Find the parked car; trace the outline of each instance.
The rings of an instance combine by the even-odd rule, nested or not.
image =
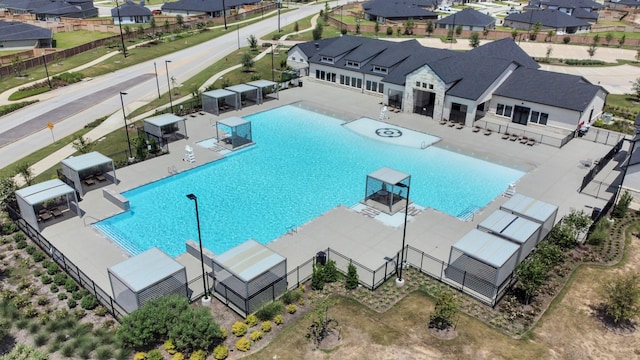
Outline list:
[[[162,13],[163,12],[159,9],[154,9],[153,11],[152,9],[152,14],[155,15],[161,15]]]
[[[442,6],[438,7],[438,10],[441,11],[451,12],[452,10],[452,8],[448,6]]]
[[[507,12],[508,15],[513,14],[518,14],[521,12],[513,7],[511,7]]]

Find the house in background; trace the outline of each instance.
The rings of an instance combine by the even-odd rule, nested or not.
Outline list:
[[[598,23],[597,22],[600,10],[604,9],[604,5],[591,0],[532,0],[527,6],[536,6],[540,9],[545,9],[558,10],[578,19],[584,20],[592,24]]]
[[[295,45],[289,52],[289,59],[303,57],[309,63],[310,75],[320,81],[374,95],[381,96],[384,104],[401,108],[403,112],[420,114],[438,120],[446,119],[472,126],[476,120],[489,115],[500,121],[528,126],[539,126],[574,131],[580,123],[592,122],[602,114],[607,92],[601,86],[592,84],[582,77],[540,70],[539,65],[510,38],[495,41],[466,52],[461,52],[423,47],[415,40],[394,42],[351,36],[342,36],[331,42],[315,46],[313,42]]]
[[[486,29],[495,29],[496,19],[493,17],[471,8],[466,8],[460,11],[441,19],[436,22],[436,27],[442,29],[454,29],[459,26],[461,26],[463,30],[478,31],[480,32]]]
[[[439,2],[432,0],[373,0],[368,2],[364,3],[363,7],[364,13],[364,19],[376,22],[380,24],[385,24],[389,21],[404,22],[410,19],[417,23],[425,23],[430,20],[433,21],[437,20],[438,14],[430,10],[435,9]]]
[[[32,1],[26,0],[0,0],[0,7],[6,8],[10,13],[15,15],[28,14],[34,14],[37,20],[46,21],[52,21],[59,22],[61,17],[78,18],[92,18],[98,16],[98,10],[94,5],[92,0],[36,0]]]
[[[590,31],[591,27],[590,23],[584,20],[574,17],[556,9],[544,9],[542,10],[534,10],[521,13],[508,15],[504,20],[504,26],[526,31],[529,31],[537,22],[542,25],[541,31],[545,32],[553,29],[558,35],[586,33]]]
[[[113,18],[114,24],[125,24],[148,23],[150,22],[153,16],[151,10],[147,8],[141,4],[136,4],[128,0],[127,2],[119,6],[119,10],[116,8],[111,9],[111,15]]]
[[[0,20],[0,48],[7,48],[18,49],[22,48],[26,49],[37,48],[52,48],[52,30],[20,22],[8,22]]]
[[[223,15],[223,5],[222,0],[212,0],[208,1],[198,0],[179,0],[176,2],[168,2],[163,4],[161,8],[162,12],[174,15],[178,15],[178,14],[187,16],[200,15],[204,15],[211,18],[222,17]],[[229,16],[231,14],[237,14],[244,5],[256,5],[260,3],[260,0],[225,0],[225,7],[224,12],[225,16]]]

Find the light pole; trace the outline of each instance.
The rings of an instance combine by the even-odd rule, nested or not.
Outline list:
[[[172,114],[174,113],[173,109],[171,92],[170,79],[168,69],[168,63],[170,63],[173,61],[169,60],[165,60],[166,73],[168,86],[169,92],[169,96],[171,112]]]
[[[399,288],[404,285],[404,281],[402,277],[402,272],[404,264],[404,252],[405,248],[406,234],[408,214],[408,210],[410,190],[410,186],[402,183],[397,183],[396,186],[407,189],[407,192],[405,208],[404,227],[403,231],[402,246],[400,255],[401,255],[398,271],[398,277],[396,280],[396,284]]]
[[[274,60],[273,45],[271,45],[271,67],[272,81],[276,81],[274,79]]]
[[[122,45],[124,59],[125,58],[127,57],[123,34],[122,29],[121,20],[122,20],[120,15],[119,6],[118,0],[116,0],[116,7],[118,19],[120,33],[121,43]]]
[[[154,60],[154,66],[155,76],[157,87],[158,97],[160,100],[161,96],[160,91],[158,77],[158,75],[156,63]]]
[[[278,25],[278,33],[280,33],[281,32],[280,19],[281,6],[282,0],[277,0],[277,7]]]
[[[209,297],[208,292],[207,280],[205,272],[204,263],[203,251],[201,233],[199,216],[197,196],[191,193],[186,195],[188,199],[193,200],[195,203],[196,216],[199,242],[202,271],[203,282],[204,292],[204,300],[208,300]]]
[[[237,31],[237,41],[238,49],[240,49],[240,38],[239,27],[239,23],[236,23]]]
[[[43,54],[42,56],[44,63],[44,65],[46,73],[48,85],[51,90],[52,88],[52,86],[49,74],[48,69],[46,58],[46,54]]]
[[[223,6],[222,12],[224,23],[224,29],[227,30],[226,12],[226,7],[225,2],[226,1],[222,0],[222,8]]]
[[[133,157],[130,140],[128,130],[124,105],[123,99],[123,95],[127,95],[127,93],[125,92],[120,92],[120,97],[123,115],[124,121],[124,128],[127,138],[128,147],[129,151],[129,158]]]

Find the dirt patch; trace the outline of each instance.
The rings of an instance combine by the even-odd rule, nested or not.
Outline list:
[[[431,328],[429,330],[431,334],[431,335],[439,339],[445,340],[449,340],[453,339],[457,337],[457,333],[454,328],[450,327],[449,327],[445,329],[441,329]]]

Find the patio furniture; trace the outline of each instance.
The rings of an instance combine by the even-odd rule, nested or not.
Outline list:
[[[53,217],[59,217],[63,215],[63,214],[62,210],[58,207],[56,207],[51,210],[51,215],[53,215]]]
[[[490,129],[486,129],[484,133],[485,136],[488,136],[492,134],[492,130]]]
[[[521,144],[525,144],[530,140],[525,136],[523,136],[520,141]]]
[[[48,211],[44,210],[44,212],[41,210],[38,216],[38,221],[44,222],[52,218],[52,216]]]
[[[473,130],[474,133],[476,133],[480,132],[481,128],[479,126],[475,126]]]
[[[444,119],[443,118],[440,122],[440,125],[444,125],[447,124],[448,120]]]
[[[517,139],[518,141],[518,136],[516,134],[512,134],[509,140],[515,142]]]
[[[527,143],[526,143],[528,146],[532,146],[537,142],[533,139],[529,139]]]
[[[462,123],[458,123],[458,126],[457,124],[456,129],[462,129],[464,128],[464,124]]]
[[[450,121],[448,125],[450,127],[454,127],[456,124],[456,122],[452,121]]]
[[[96,174],[95,177],[96,180],[100,182],[103,182],[107,180],[105,176],[102,174]]]
[[[510,134],[508,133],[504,133],[502,137],[502,139],[506,140],[510,138]]]
[[[84,179],[83,182],[85,185],[90,186],[94,185],[95,184],[95,180],[91,177]]]

